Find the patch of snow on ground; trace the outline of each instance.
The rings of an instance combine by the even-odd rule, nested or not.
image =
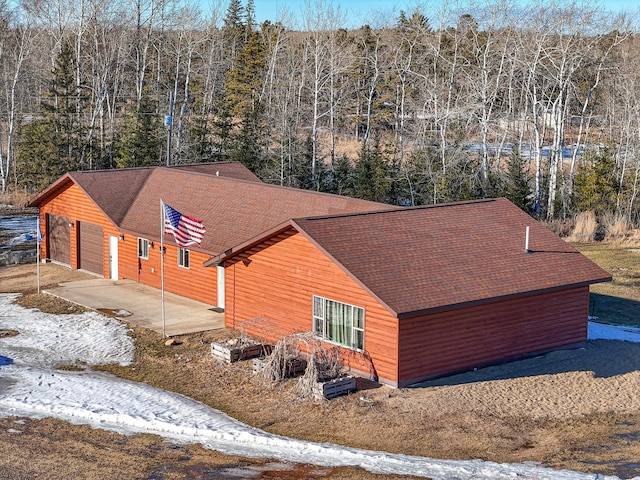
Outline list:
[[[617,478],[564,470],[547,469],[534,463],[502,464],[477,460],[467,461],[441,460],[349,448],[336,445],[309,442],[277,436],[248,426],[193,399],[99,372],[87,371],[78,372],[54,370],[55,365],[82,362],[93,364],[105,362],[129,363],[132,359],[133,347],[124,327],[114,320],[99,314],[65,315],[50,315],[11,304],[15,296],[0,294],[0,327],[18,330],[19,335],[0,339],[0,352],[14,359],[12,364],[0,367],[0,416],[54,417],[78,424],[84,424],[128,434],[141,433],[157,434],[176,442],[197,443],[224,453],[249,457],[276,458],[280,460],[325,466],[359,466],[374,473],[415,475],[440,479],[466,479],[489,480],[530,478],[555,480],[610,479]]]
[[[629,327],[625,326],[617,326],[598,323],[593,322],[589,322],[588,333],[589,340],[602,339],[627,341],[640,343],[640,328]]]
[[[0,351],[3,356],[11,358],[16,365],[53,368],[65,365],[84,363],[90,365],[109,363],[118,363],[126,366],[132,362],[135,349],[132,338],[127,335],[127,328],[117,320],[95,312],[87,312],[80,314],[52,315],[36,310],[28,310],[14,303],[15,295],[0,295],[0,328],[19,331],[18,335],[4,339]]]

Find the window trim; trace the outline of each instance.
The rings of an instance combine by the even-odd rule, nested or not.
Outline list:
[[[324,341],[346,348],[358,351],[364,351],[365,343],[364,337],[365,323],[365,311],[364,307],[360,307],[352,304],[335,300],[317,295],[312,295],[312,331]],[[326,332],[327,320],[326,322],[327,306],[327,302],[331,302],[346,306],[351,308],[351,315],[350,338],[349,344],[343,344],[328,337]],[[356,311],[362,312],[359,316],[361,321],[361,326],[356,326]],[[362,344],[358,345],[358,339],[357,334],[359,331]],[[321,307],[321,312],[316,311],[316,307]]]
[[[178,251],[178,259],[177,259],[179,267],[187,269],[190,269],[190,250],[179,246]]]
[[[139,237],[138,238],[138,258],[148,260],[149,258],[149,240],[145,238]],[[140,249],[143,244],[144,248]]]

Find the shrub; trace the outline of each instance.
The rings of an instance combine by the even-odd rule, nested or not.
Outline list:
[[[592,211],[587,211],[577,214],[575,221],[575,225],[572,233],[568,238],[569,241],[574,242],[588,242],[594,240],[598,231],[598,224],[595,213]]]

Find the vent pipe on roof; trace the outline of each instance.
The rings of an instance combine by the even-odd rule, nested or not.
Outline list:
[[[529,248],[529,241],[530,227],[528,226],[526,227],[525,242],[525,253],[531,253],[531,251]]]
[[[217,171],[216,172],[216,176],[219,176],[219,173],[221,172]]]

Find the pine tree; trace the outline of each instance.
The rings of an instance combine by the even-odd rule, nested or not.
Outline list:
[[[264,110],[260,100],[260,96],[266,64],[266,49],[258,32],[253,32],[237,57],[233,68],[228,72],[225,87],[224,103],[222,109],[225,115],[219,120],[227,119],[231,141],[232,149],[229,153],[230,158],[240,161],[257,175],[264,169],[263,158],[265,129]]]
[[[163,164],[162,150],[163,140],[159,134],[160,130],[160,122],[156,110],[156,103],[146,95],[140,101],[139,108],[128,117],[122,130],[124,132],[116,143],[115,152],[115,161],[117,166],[121,168],[159,165]]]
[[[222,30],[227,52],[232,62],[242,47],[245,39],[245,26],[243,22],[244,10],[240,0],[231,0],[228,7],[224,21]]]
[[[225,101],[226,107],[232,117],[243,117],[248,110],[254,110],[258,102],[264,80],[264,76],[266,68],[266,48],[258,32],[253,32],[250,36],[237,57],[233,67],[227,74],[227,80],[225,84]]]
[[[334,168],[330,175],[328,183],[328,192],[340,195],[349,195],[353,190],[355,173],[353,164],[345,154],[336,159]]]
[[[33,192],[41,190],[49,185],[68,170],[68,166],[62,163],[59,158],[59,148],[55,132],[56,128],[53,117],[51,116],[35,120],[22,126],[20,140],[17,149],[16,171],[22,178],[21,184]]]
[[[25,178],[26,183],[33,185],[47,185],[65,172],[86,168],[83,155],[85,147],[82,128],[79,122],[80,115],[85,107],[86,99],[83,95],[84,87],[76,85],[74,53],[69,43],[65,41],[56,57],[49,88],[41,104],[41,118],[23,126],[22,131],[23,137],[18,147],[17,156],[18,167]],[[31,178],[34,174],[38,179]]]
[[[356,163],[353,190],[353,197],[380,202],[387,202],[390,189],[390,181],[388,177],[388,168],[384,160],[383,155],[378,142],[372,147],[363,146],[360,152],[359,157]]]
[[[586,156],[584,165],[580,170],[575,179],[574,196],[574,203],[578,211],[582,212],[591,210],[598,214],[613,210],[615,206],[620,185],[617,179],[617,172],[615,160],[610,149],[606,148],[601,152],[589,152]]]
[[[230,160],[240,162],[253,172],[260,177],[265,166],[263,161],[264,143],[263,122],[263,113],[259,103],[252,109],[247,109],[238,128],[237,128],[232,136],[232,148],[229,154]]]
[[[526,212],[530,211],[532,204],[532,191],[529,185],[529,179],[526,170],[526,165],[522,158],[519,154],[514,153],[509,159],[507,165],[507,174],[505,184],[503,188],[504,196],[517,206]]]
[[[256,24],[255,11],[255,7],[254,0],[248,0],[245,9],[245,27],[246,35],[245,40],[249,38],[247,37],[255,30]]]

